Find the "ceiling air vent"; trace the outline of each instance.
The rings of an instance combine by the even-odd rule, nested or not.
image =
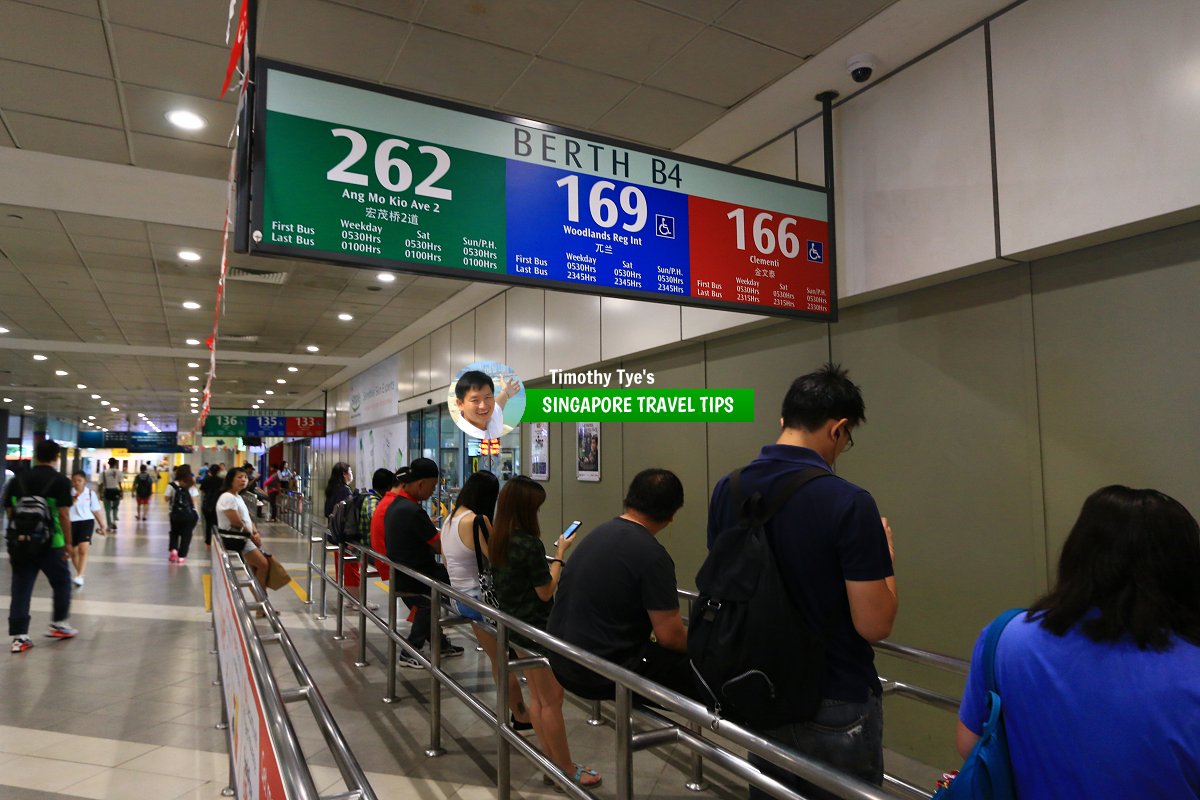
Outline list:
[[[248,268],[230,267],[226,280],[278,285],[284,284],[288,279],[290,273]]]
[[[247,335],[219,334],[219,340],[223,343],[253,343],[257,342],[259,338],[258,335]]]

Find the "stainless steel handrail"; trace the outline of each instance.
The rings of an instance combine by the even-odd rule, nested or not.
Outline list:
[[[239,580],[235,574],[233,559],[223,546],[219,537],[214,537],[214,560],[218,563],[231,587],[237,623],[248,646],[251,675],[263,703],[268,733],[279,755],[287,796],[296,800],[316,800],[320,797],[286,708],[287,703],[305,700],[349,791],[340,797],[373,800],[377,797],[286,630],[262,587],[239,556],[237,562],[245,577]],[[282,690],[273,672],[259,631],[250,617],[248,604],[242,592],[244,588],[250,589],[255,605],[264,612],[272,631],[272,642],[280,645],[280,651],[298,683],[298,687]],[[232,741],[227,741],[231,760],[230,789],[234,788]],[[222,690],[223,719],[228,719],[229,709],[225,708],[225,696]]]
[[[519,632],[544,650],[563,656],[614,682],[616,698],[617,764],[617,798],[631,798],[633,737],[630,714],[635,693],[701,729],[712,731],[738,746],[847,800],[882,800],[892,797],[880,788],[843,773],[719,717],[699,703],[672,692],[660,685],[548,634],[437,581],[389,560],[386,556],[360,544],[346,544],[342,549],[355,553],[361,562],[368,558],[390,567],[392,576],[389,583],[389,624],[367,609],[358,609],[364,624],[359,636],[365,636],[366,619],[383,629],[389,640],[388,691],[391,696],[395,683],[394,646],[400,646],[430,669],[432,696],[440,701],[440,686],[445,685],[496,730],[500,747],[499,798],[506,800],[511,790],[507,783],[509,748],[514,748],[556,779],[570,795],[583,798],[591,796],[573,783],[544,756],[502,722],[507,714],[507,670],[531,665],[498,661],[497,710],[492,712],[486,708],[441,669],[440,630],[443,622],[440,612],[432,616],[431,659],[424,659],[395,629],[396,576],[403,574],[428,587],[434,610],[440,609],[442,597],[451,598],[497,622],[497,652],[506,653],[509,631]],[[802,800],[802,796],[746,763],[746,770],[737,770],[740,776],[778,798]],[[440,719],[431,721],[430,755],[440,752]],[[354,605],[359,600],[325,572],[320,577]],[[702,747],[708,756],[717,748],[697,735],[693,746]],[[686,745],[691,737],[681,735],[679,740]]]

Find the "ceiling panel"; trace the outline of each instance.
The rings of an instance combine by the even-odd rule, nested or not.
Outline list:
[[[73,235],[102,237],[142,241],[147,241],[146,225],[141,221],[66,212],[59,212],[58,217],[66,230]]]
[[[161,89],[199,97],[217,97],[228,63],[228,52],[224,47],[200,43],[186,39],[114,24],[111,26],[122,82]]]
[[[584,0],[541,51],[540,56],[636,81],[642,81],[656,70],[704,28],[699,22],[650,6],[616,0]]]
[[[177,36],[181,35],[213,45],[224,46],[229,4],[222,2],[212,2],[193,0],[107,0],[107,7],[111,21],[124,25]],[[232,26],[236,28],[236,18]]]
[[[231,148],[156,136],[134,132],[131,136],[136,166],[227,181],[233,152]]]
[[[316,0],[289,0],[285,3],[274,2],[264,6],[259,25],[259,52],[263,55],[306,64],[328,71],[378,81],[385,76],[410,27],[408,23]]]
[[[476,39],[489,41],[502,46],[527,53],[537,53],[578,5],[575,0],[440,0],[425,5],[418,20],[420,24],[461,34]]]
[[[113,128],[123,127],[115,81],[41,66],[0,59],[0,109],[19,111]]]
[[[14,227],[58,231],[63,230],[58,218],[53,211],[22,206],[0,204],[0,228]]]
[[[215,99],[215,90],[202,97],[131,85],[126,85],[124,92],[131,130],[189,142],[200,142],[221,147],[225,147],[235,126],[237,111],[236,105]],[[199,115],[207,122],[207,126],[198,131],[186,131],[167,121],[166,114],[174,110],[187,110]]]
[[[690,43],[647,82],[651,85],[726,107],[731,107],[759,89],[802,64],[801,58],[730,33],[709,28]]]
[[[2,116],[2,112],[0,112],[0,146],[11,147],[15,146],[13,139],[9,135],[6,128],[3,124]]]
[[[127,164],[129,160],[128,148],[123,131],[119,130],[23,113],[6,111],[4,116],[16,141],[22,148],[80,158],[116,163]]]
[[[387,83],[415,91],[442,96],[485,107],[495,104],[532,60],[531,55],[427,28],[415,27],[387,77]]]
[[[6,59],[31,63],[106,78],[113,78],[112,70],[102,25],[99,20],[7,0],[0,0],[0,51]]]
[[[741,0],[719,20],[719,27],[801,57],[809,57],[824,49],[892,3],[896,0],[840,0],[836,3],[825,0],[790,0],[782,4],[776,0]]]
[[[723,13],[736,4],[738,0],[641,0],[641,2],[691,17],[707,24],[717,20]]]
[[[97,236],[82,236],[78,235],[73,237],[74,244],[80,252],[86,254],[90,253],[135,256],[149,259],[151,255],[150,246],[144,239],[140,241],[129,239],[122,239]]]
[[[200,263],[219,263],[222,239],[221,232],[212,230],[154,223],[148,223],[147,228],[151,243],[155,245],[165,245],[189,248],[198,252],[205,258]],[[156,247],[156,257],[163,257],[158,251]],[[170,255],[174,257],[176,253],[171,251]]]

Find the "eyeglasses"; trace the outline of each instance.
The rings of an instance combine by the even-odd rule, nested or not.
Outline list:
[[[843,430],[847,437],[847,442],[845,447],[842,452],[846,452],[854,447],[854,442],[851,431],[849,427],[844,427]]]

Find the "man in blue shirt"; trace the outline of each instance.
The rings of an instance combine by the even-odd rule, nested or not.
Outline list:
[[[869,492],[835,475],[811,481],[798,489],[765,527],[790,598],[812,628],[826,638],[827,673],[820,706],[814,717],[760,732],[787,747],[880,786],[883,780],[881,686],[874,665],[871,643],[889,636],[898,606],[892,562],[894,554],[891,531]],[[860,390],[839,366],[829,364],[794,381],[782,402],[780,437],[741,471],[744,497],[760,491],[765,498],[788,477],[813,467],[831,471],[836,459],[853,446],[852,430],[865,421],[865,409]],[[708,542],[710,549],[719,533],[735,524],[737,517],[727,475],[715,486],[709,511]],[[753,756],[752,763],[811,798],[836,797]],[[750,798],[768,797],[752,787]]]

